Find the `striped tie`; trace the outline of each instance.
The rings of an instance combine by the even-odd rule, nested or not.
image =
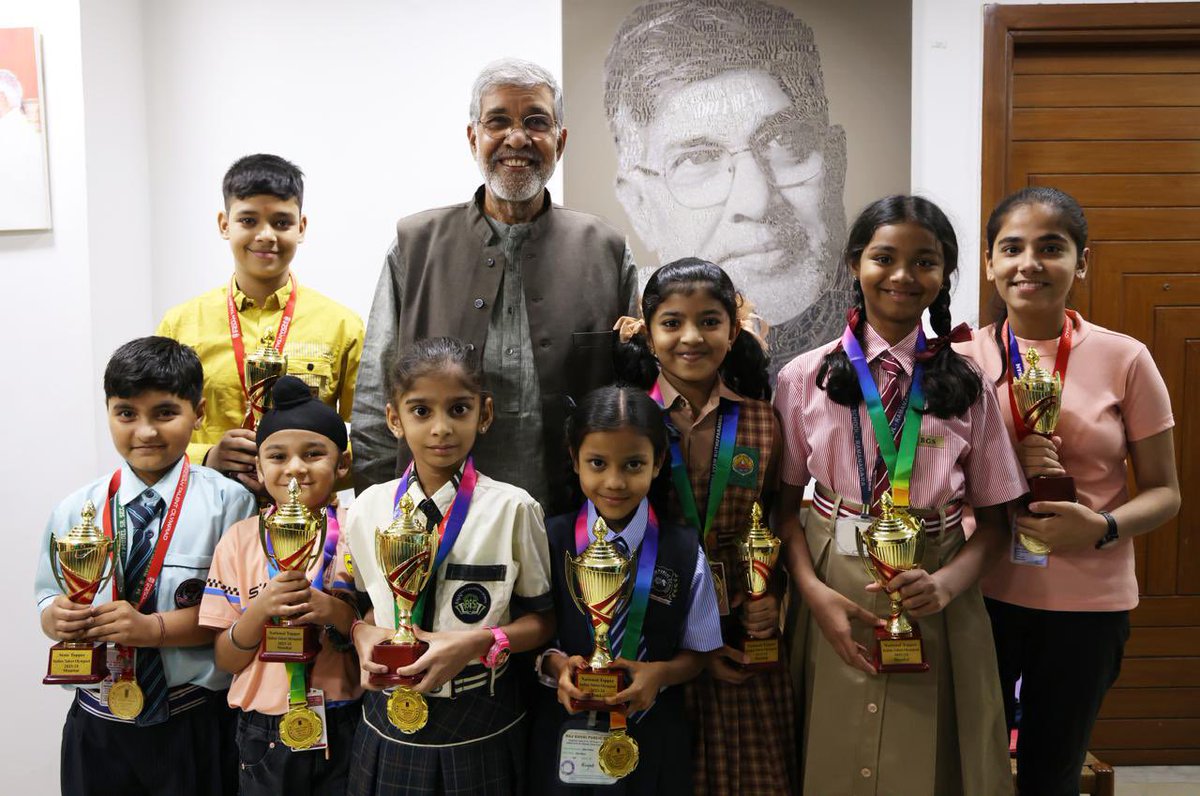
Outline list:
[[[151,525],[164,506],[162,498],[150,488],[125,508],[134,535],[126,562],[125,581],[126,598],[132,603],[137,600],[155,549],[155,535]],[[145,701],[143,710],[136,720],[137,726],[148,726],[166,721],[169,716],[167,700],[167,686],[160,650],[155,647],[143,647],[136,650],[136,679],[144,694]],[[156,605],[156,593],[150,593],[141,609],[143,613],[153,613]]]
[[[615,617],[609,631],[610,646],[614,658],[620,655],[626,621],[628,616],[629,603],[627,601]],[[613,540],[613,544],[623,556],[630,556],[628,546],[624,538],[618,536]],[[639,640],[637,660],[644,661],[647,656],[647,651],[645,633],[643,632]],[[647,711],[642,711],[629,715],[629,720],[638,723]],[[636,564],[632,569],[636,577]]]
[[[882,384],[880,396],[889,423],[893,423],[901,401],[901,394],[899,386],[899,378],[903,370],[897,360],[887,351],[879,356],[879,362],[882,372]],[[882,495],[889,490],[890,479],[881,455],[878,455],[875,464],[875,481],[872,496],[872,507],[877,508]],[[894,427],[894,441],[898,448],[902,427]]]

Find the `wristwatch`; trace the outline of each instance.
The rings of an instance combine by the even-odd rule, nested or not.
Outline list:
[[[489,669],[497,668],[506,662],[510,654],[510,641],[505,632],[500,627],[489,627],[488,630],[493,634],[494,642],[486,654],[479,659]]]
[[[1107,526],[1106,532],[1102,538],[1096,542],[1095,549],[1104,549],[1119,539],[1118,528],[1115,518],[1109,512],[1101,511],[1099,514],[1106,520]]]

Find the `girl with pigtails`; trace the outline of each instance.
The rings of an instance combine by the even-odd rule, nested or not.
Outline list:
[[[907,793],[986,796],[1012,793],[1002,704],[989,625],[977,580],[1002,552],[1008,535],[1006,505],[1027,490],[1006,435],[994,390],[984,388],[977,369],[948,345],[969,335],[964,325],[951,330],[949,285],[957,265],[958,245],[951,223],[936,205],[918,196],[890,196],[868,205],[851,227],[844,253],[857,297],[842,338],[798,357],[780,371],[775,404],[782,422],[784,446],[776,526],[793,583],[803,600],[789,618],[794,686],[804,695],[803,788],[807,794]],[[896,574],[882,589],[873,582],[859,557],[856,535],[879,516],[884,501],[903,507],[924,526],[926,552],[916,568]],[[926,672],[879,672],[875,629],[888,614],[889,592],[899,593],[906,615],[918,621]],[[973,507],[978,529],[966,540],[960,518],[966,505]],[[800,510],[808,482],[815,481],[811,505],[802,521]],[[921,322],[926,309],[937,338],[927,341]]]
[[[794,724],[794,702],[785,659],[769,670],[749,668],[742,640],[777,637],[780,599],[785,583],[781,560],[765,595],[750,600],[736,547],[751,521],[752,505],[761,503],[766,518],[776,487],[782,436],[769,400],[768,362],[758,320],[721,267],[700,259],[685,258],[660,267],[646,282],[641,305],[643,319],[623,318],[616,325],[621,337],[618,359],[619,377],[648,391],[663,409],[671,441],[671,521],[695,529],[711,563],[724,645],[709,656],[706,670],[686,685],[685,699],[692,730],[692,766],[695,793],[728,796],[744,793],[798,793]]]

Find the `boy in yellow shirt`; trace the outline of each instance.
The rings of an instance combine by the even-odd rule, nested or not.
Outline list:
[[[229,284],[208,292],[167,311],[156,333],[189,345],[199,354],[204,370],[204,396],[208,409],[187,450],[192,460],[220,471],[261,495],[265,492],[254,471],[257,449],[250,406],[253,386],[247,383],[244,356],[258,349],[267,336],[273,348],[288,356],[287,372],[302,379],[315,396],[349,422],[365,326],[357,314],[306,286],[299,286],[290,266],[308,222],[302,212],[303,174],[297,166],[275,155],[257,154],[239,158],[223,176],[224,209],[217,216],[219,233],[230,243],[235,270]]]

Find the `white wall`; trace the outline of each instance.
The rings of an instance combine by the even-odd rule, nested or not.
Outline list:
[[[937,202],[953,221],[959,241],[960,257],[959,279],[952,297],[952,314],[956,322],[964,319],[975,326],[978,318],[981,193],[981,157],[983,0],[913,0],[912,190]],[[1083,4],[1102,0],[1065,0],[1060,4]],[[999,4],[1018,4],[1017,0],[1000,0]],[[1169,0],[1144,0],[1148,2],[1165,2]]]

